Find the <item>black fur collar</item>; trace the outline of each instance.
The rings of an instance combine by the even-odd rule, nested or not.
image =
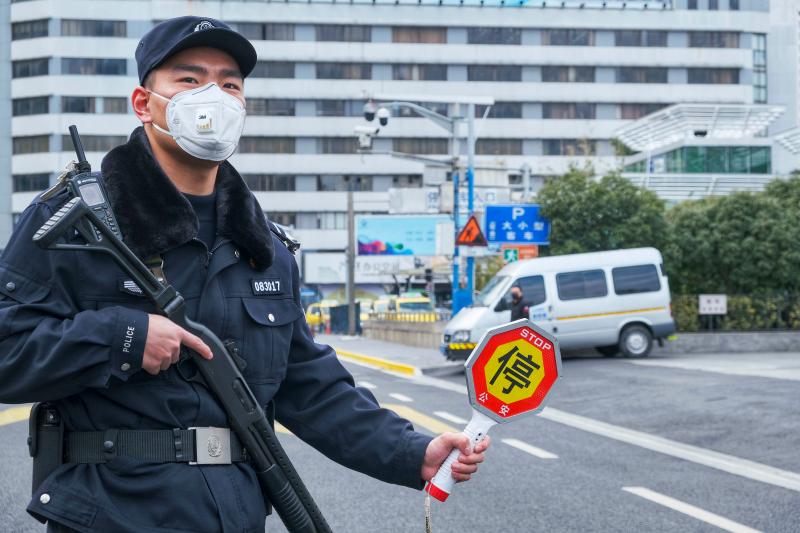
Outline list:
[[[138,127],[133,132],[128,142],[111,150],[102,161],[101,170],[112,207],[125,241],[135,254],[143,259],[159,254],[193,239],[198,235],[198,220],[190,204],[163,172],[153,154],[143,127]],[[217,233],[235,242],[249,257],[258,269],[265,269],[272,264],[274,253],[272,238],[260,206],[234,167],[226,161],[219,166],[216,180],[217,208]]]

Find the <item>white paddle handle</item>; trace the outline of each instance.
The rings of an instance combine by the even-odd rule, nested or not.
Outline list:
[[[458,448],[454,448],[450,453],[433,478],[424,489],[437,499],[441,501],[445,501],[454,488],[455,480],[452,476],[452,464],[456,462],[461,452]],[[470,440],[469,447],[470,451],[480,442],[485,438],[489,430],[496,422],[488,417],[477,411],[473,410],[472,417],[463,432]]]

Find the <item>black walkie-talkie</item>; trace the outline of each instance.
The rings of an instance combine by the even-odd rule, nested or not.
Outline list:
[[[91,167],[86,159],[84,149],[79,135],[75,125],[71,125],[68,130],[77,156],[77,162],[71,162],[59,178],[58,182],[41,196],[45,200],[52,196],[65,186],[73,196],[81,198],[87,205],[108,227],[117,237],[122,238],[102,181],[97,175],[91,173]],[[96,228],[92,228],[98,240],[102,239],[102,235]]]

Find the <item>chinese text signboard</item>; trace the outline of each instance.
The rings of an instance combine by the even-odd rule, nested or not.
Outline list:
[[[540,206],[535,204],[520,204],[518,205],[490,205],[486,206],[485,216],[486,220],[485,229],[489,243],[509,243],[549,245],[550,222],[540,216],[539,212]]]

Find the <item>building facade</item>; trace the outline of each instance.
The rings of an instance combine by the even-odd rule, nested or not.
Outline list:
[[[555,1],[517,2],[466,0],[331,1],[199,0],[2,0],[0,52],[10,51],[10,78],[0,90],[0,141],[11,153],[10,168],[0,184],[0,194],[11,190],[11,212],[16,216],[73,156],[66,126],[77,123],[90,161],[96,169],[105,151],[123,142],[137,123],[128,98],[137,81],[133,53],[138,39],[159,20],[189,14],[224,19],[253,41],[260,60],[246,84],[248,117],[240,147],[232,159],[272,219],[294,228],[306,251],[342,251],[346,244],[346,189],[355,189],[355,210],[360,213],[388,213],[390,188],[422,188],[430,178],[421,162],[390,156],[391,151],[437,156],[448,154],[447,132],[427,120],[399,110],[373,142],[374,154],[358,154],[354,127],[363,123],[362,107],[371,94],[395,95],[493,97],[496,102],[478,128],[477,163],[509,168],[512,184],[519,182],[519,169],[528,164],[535,183],[564,172],[572,164],[591,163],[599,173],[623,166],[614,132],[632,121],[675,103],[776,104],[788,109],[772,126],[774,133],[798,125],[798,11],[794,0]],[[771,173],[788,172],[798,162],[786,153],[769,153]],[[0,145],[0,165],[9,159]],[[447,106],[433,105],[446,114]]]

